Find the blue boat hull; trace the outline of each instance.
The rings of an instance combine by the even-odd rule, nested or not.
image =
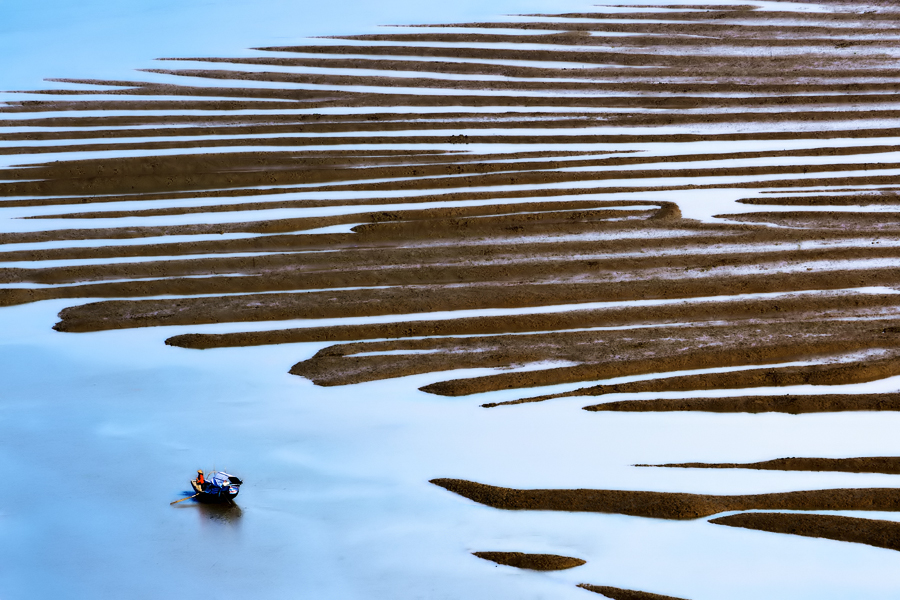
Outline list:
[[[197,500],[201,502],[216,503],[227,503],[232,502],[234,498],[238,495],[239,490],[239,486],[232,486],[228,488],[221,488],[213,487],[208,485],[203,488],[196,479],[191,481],[191,485],[197,495]]]

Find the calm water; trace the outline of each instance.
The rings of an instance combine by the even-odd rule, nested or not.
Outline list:
[[[448,377],[441,373],[342,388],[319,388],[286,372],[322,346],[309,344],[200,352],[164,346],[164,338],[181,333],[223,331],[227,325],[62,335],[51,330],[57,312],[73,302],[46,302],[0,309],[0,451],[0,600],[58,598],[167,598],[208,593],[224,599],[587,598],[574,584],[583,582],[656,591],[695,600],[897,598],[899,553],[864,546],[725,528],[705,522],[669,522],[611,515],[504,512],[477,505],[427,483],[434,477],[457,477],[512,487],[585,487],[731,493],[895,485],[893,477],[877,475],[637,469],[632,464],[689,461],[753,461],[785,456],[897,455],[900,414],[787,415],[631,414],[585,413],[581,399],[485,410],[478,406],[497,397],[443,398],[420,393],[418,387]],[[589,9],[592,3],[535,1],[455,2],[231,2],[29,2],[0,0],[0,89],[36,87],[44,76],[128,78],[132,68],[151,66],[154,56],[246,54],[252,45],[303,43],[303,36],[374,31],[377,24],[472,20],[505,13]],[[246,480],[236,507],[224,510],[188,502],[168,505],[189,491],[188,481],[197,469],[225,468]],[[555,575],[497,567],[469,554],[478,550],[549,552],[585,558],[587,565]],[[897,380],[844,388],[844,392],[896,390]],[[19,228],[12,212],[0,215],[0,230]],[[712,214],[700,196],[692,216]]]

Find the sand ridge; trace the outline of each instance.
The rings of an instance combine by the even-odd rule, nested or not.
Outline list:
[[[671,596],[663,595],[647,592],[618,588],[607,586],[602,586],[582,583],[577,586],[581,588],[604,596],[616,600],[685,600]]]
[[[812,514],[755,512],[730,515],[709,520],[711,523],[762,531],[828,539],[840,541],[858,543],[892,550],[900,551],[900,522],[831,515]]]
[[[678,391],[695,391],[715,389],[743,389],[757,387],[812,385],[830,385],[868,382],[900,374],[900,363],[897,358],[885,358],[878,360],[866,360],[846,363],[816,364],[808,366],[774,367],[719,373],[709,373],[668,377],[628,383],[593,386],[565,393],[511,401],[507,404],[536,402],[558,398],[578,396],[597,396],[606,394]],[[595,406],[587,406],[584,410],[597,410]]]
[[[725,413],[758,413],[773,412],[799,415],[811,413],[857,411],[900,411],[900,393],[875,393],[873,394],[831,394],[797,395],[788,394],[772,396],[745,396],[714,398],[657,399],[615,401],[591,406],[586,410],[595,411],[653,412],[682,411],[695,411]]]
[[[479,551],[472,554],[478,557],[500,564],[525,569],[541,571],[553,571],[570,569],[585,564],[584,560],[576,558],[550,554],[541,554],[501,551]]]
[[[900,510],[900,488],[849,489],[845,488],[730,496],[646,491],[577,489],[548,489],[524,490],[493,486],[459,479],[431,479],[431,483],[476,502],[503,510],[539,510],[610,513],[650,518],[680,520],[700,519],[724,512],[743,510],[787,510],[824,511],[828,510],[893,511]]]
[[[820,471],[866,473],[900,474],[900,457],[867,457],[845,458],[788,457],[752,463],[681,463],[650,465],[634,465],[641,467],[736,469],[776,470],[783,471]]]

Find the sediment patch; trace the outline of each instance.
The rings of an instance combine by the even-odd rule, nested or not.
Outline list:
[[[530,554],[518,552],[491,551],[487,552],[472,552],[476,556],[503,565],[532,570],[543,571],[553,571],[570,569],[585,564],[584,560],[576,558],[550,554]]]
[[[481,504],[504,510],[540,510],[609,513],[652,518],[682,520],[697,519],[728,511],[747,510],[820,510],[900,511],[900,488],[832,489],[729,496],[643,491],[578,489],[542,489],[524,490],[499,487],[457,479],[435,479],[430,482]]]
[[[779,533],[857,543],[883,548],[900,551],[900,522],[830,515],[810,514],[754,512],[730,515],[710,520],[711,523],[775,533]]]
[[[738,200],[738,203],[754,205],[799,206],[871,206],[900,204],[900,194],[892,193],[873,193],[823,196],[796,196],[780,197],[774,196],[750,198]]]
[[[590,411],[631,412],[661,412],[692,411],[726,413],[763,413],[770,412],[792,414],[801,414],[831,412],[875,411],[900,411],[900,393],[879,393],[877,394],[847,394],[748,396],[716,398],[694,398],[635,400],[616,401],[584,407]]]
[[[900,213],[882,212],[849,212],[825,211],[815,212],[811,211],[797,212],[784,211],[786,212],[756,212],[749,214],[718,215],[718,217],[740,222],[769,223],[790,227],[822,229],[863,230],[871,231],[892,230],[900,227]]]
[[[634,466],[644,467],[689,468],[720,469],[744,469],[790,471],[816,471],[868,473],[900,474],[900,457],[864,457],[836,459],[832,458],[798,457],[790,457],[752,463],[678,463],[653,465],[647,464],[639,464]]]
[[[900,374],[900,362],[895,358],[879,360],[805,366],[755,369],[660,378],[627,383],[594,386],[560,394],[547,395],[495,404],[492,406],[538,402],[552,399],[579,396],[595,396],[617,393],[633,393],[710,390],[715,389],[741,389],[757,387],[780,387],[804,385],[837,385],[868,382]],[[584,410],[596,410],[593,406]]]
[[[92,304],[68,309],[61,314],[65,331],[81,331],[133,327],[132,315],[140,315],[145,325],[190,324],[229,321],[250,321],[382,315],[396,315],[481,308],[518,308],[632,300],[694,298],[733,295],[737,293],[778,293],[808,290],[831,290],[880,285],[900,285],[900,276],[895,269],[871,269],[860,271],[709,277],[675,280],[662,279],[619,283],[599,277],[592,282],[559,283],[518,283],[514,276],[503,282],[470,284],[463,286],[421,285],[383,289],[349,290],[340,293],[340,303],[332,304],[316,301],[334,298],[336,293],[272,294],[217,298],[182,298],[178,300],[178,322],[172,322],[169,315],[175,307],[170,300],[149,300]],[[253,287],[257,280],[247,277],[235,282],[223,277],[218,288],[188,279],[158,283],[140,283],[136,296],[162,293],[195,294],[264,291]],[[64,291],[60,288],[45,293],[37,289],[2,290],[4,304],[27,302],[65,294],[91,297],[82,290]],[[299,272],[292,277],[260,278],[257,282],[268,291],[303,289],[306,281]],[[152,286],[159,286],[169,291],[146,292]],[[116,295],[123,295],[120,285],[114,288]],[[514,288],[500,284],[519,284]],[[100,293],[102,288],[95,288],[92,293]],[[240,289],[228,289],[229,284]]]
[[[640,591],[618,588],[607,586],[601,586],[583,583],[577,586],[581,588],[604,596],[616,600],[685,600],[683,599],[670,596]]]
[[[324,327],[311,327],[225,334],[185,334],[168,338],[166,344],[197,349],[322,341],[352,341],[381,338],[431,337],[559,331],[602,327],[671,326],[682,324],[696,326],[710,321],[738,323],[750,321],[793,320],[809,320],[814,314],[821,322],[835,316],[887,314],[900,304],[900,296],[893,294],[862,294],[848,290],[842,293],[807,295],[787,295],[773,299],[754,299],[732,300],[726,297],[716,299],[712,302],[688,302],[664,305],[583,310],[577,309],[556,313],[467,318]],[[879,335],[876,322],[865,328],[868,336]],[[897,333],[886,324],[879,338],[892,336]]]

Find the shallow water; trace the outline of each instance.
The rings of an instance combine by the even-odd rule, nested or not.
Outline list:
[[[61,335],[48,329],[61,303],[43,303],[1,310],[0,374],[5,388],[0,412],[0,460],[8,487],[0,503],[1,558],[0,587],[5,597],[159,597],[203,592],[212,579],[228,582],[223,597],[440,598],[584,597],[573,585],[583,581],[676,593],[687,598],[888,598],[895,587],[896,552],[863,546],[732,529],[700,521],[670,522],[610,515],[499,511],[475,504],[427,483],[431,477],[455,476],[515,487],[587,487],[716,493],[747,493],[846,486],[893,486],[894,478],[882,475],[633,468],[632,464],[688,460],[751,461],[792,455],[853,456],[897,454],[898,414],[780,415],[642,414],[583,413],[584,397],[491,411],[477,407],[480,398],[446,399],[416,391],[440,376],[420,376],[345,388],[319,388],[285,371],[320,346],[312,344],[197,352],[163,346],[172,329]],[[194,468],[226,468],[246,479],[235,511],[220,511],[190,502],[168,506],[184,494]],[[469,556],[470,551],[490,549],[560,553],[589,559],[583,568],[550,575],[494,566]],[[35,493],[49,487],[59,494]]]
[[[486,410],[480,404],[579,388],[592,382],[446,398],[418,391],[432,382],[497,373],[491,369],[468,369],[339,387],[317,387],[287,370],[330,344],[314,343],[196,351],[163,345],[172,335],[555,312],[669,301],[588,303],[501,310],[473,310],[378,317],[236,323],[69,334],[52,331],[59,310],[91,299],[39,303],[0,309],[0,469],[6,485],[0,497],[0,599],[65,598],[167,598],[183,595],[270,599],[299,598],[586,598],[581,581],[695,599],[894,599],[900,586],[897,552],[862,545],[722,527],[704,520],[677,522],[605,514],[501,511],[471,502],[428,483],[434,477],[456,477],[519,488],[598,488],[736,494],[842,487],[896,487],[897,476],[876,474],[636,468],[635,463],[752,462],[787,456],[897,456],[898,413],[749,414],[584,412],[599,399],[585,396]],[[14,8],[0,25],[0,50],[14,65],[0,71],[0,89],[46,86],[40,76],[135,78],[132,68],[181,66],[149,60],[159,55],[260,56],[246,46],[306,44],[305,35],[380,32],[377,24],[500,19],[503,12],[552,12],[561,7],[546,0],[363,3],[350,0],[321,4],[269,0],[251,5],[225,0],[210,4],[141,1],[123,6],[92,0],[76,9],[44,0]],[[22,221],[21,216],[76,211],[78,206],[2,209],[2,232],[162,223],[210,222],[427,208],[430,204],[298,209],[150,218]],[[676,201],[685,217],[716,223],[715,214],[781,210],[804,211],[814,207],[758,207],[734,203],[759,191],[705,189],[654,193],[604,195],[604,199]],[[888,138],[631,144],[627,150],[668,154],[896,144]],[[864,384],[660,394],[605,395],[602,401],[677,397],[886,392],[900,389],[900,376]],[[177,500],[189,493],[188,481],[197,469],[227,469],[245,480],[236,508],[223,509]],[[497,566],[469,555],[479,549],[555,553],[587,559],[583,568],[548,574]],[[2,245],[2,251],[255,237],[228,234]],[[472,152],[623,150],[616,144],[544,144],[537,140],[527,144],[471,144]],[[710,132],[709,126],[554,129],[549,134]],[[769,181],[783,174],[706,178],[655,178],[654,185]],[[97,151],[0,157],[0,165],[95,157]],[[453,112],[456,108],[337,108],[272,113]],[[799,130],[795,123],[716,125],[717,132]],[[469,112],[599,112],[590,108],[474,107]],[[792,157],[791,164],[865,163],[868,157]],[[261,199],[352,198],[357,192],[299,192]],[[593,181],[535,186],[498,186],[471,191],[598,187]],[[96,210],[169,207],[173,201],[100,204]],[[547,135],[547,129],[470,130],[476,135]],[[112,150],[102,156],[175,155],[197,151]],[[711,306],[723,299],[798,296],[794,293],[697,298]],[[763,2],[763,9],[823,10],[815,5]],[[35,112],[34,118],[134,113]],[[34,267],[93,263],[89,260],[1,264]],[[597,11],[594,2],[573,1],[565,11]],[[635,7],[602,7],[627,22]],[[603,240],[636,235],[600,232],[577,238]],[[604,186],[645,186],[646,180],[601,181]],[[866,518],[900,519],[895,513],[843,513]],[[811,123],[805,129],[844,129],[848,123]],[[66,97],[3,94],[0,101]],[[350,232],[351,223],[301,233]],[[877,166],[840,176],[895,173]],[[56,146],[58,142],[3,142],[15,147]],[[853,127],[891,125],[875,115]],[[640,233],[690,239],[697,232]],[[836,211],[877,212],[887,208],[833,207]],[[516,369],[531,370],[567,364],[537,362]],[[141,80],[177,81],[173,76],[139,74]],[[870,287],[847,293],[891,293],[891,288]],[[878,258],[855,266],[890,266],[892,261]],[[400,190],[378,196],[400,198],[420,192]],[[778,165],[780,159],[753,159],[751,165]],[[460,150],[459,144],[437,144],[429,149]],[[374,143],[340,149],[385,149]],[[423,149],[414,141],[390,149]],[[496,203],[492,200],[455,203],[468,206]],[[220,202],[192,199],[178,206]],[[817,186],[827,174],[806,176]],[[272,149],[264,143],[241,151]]]

